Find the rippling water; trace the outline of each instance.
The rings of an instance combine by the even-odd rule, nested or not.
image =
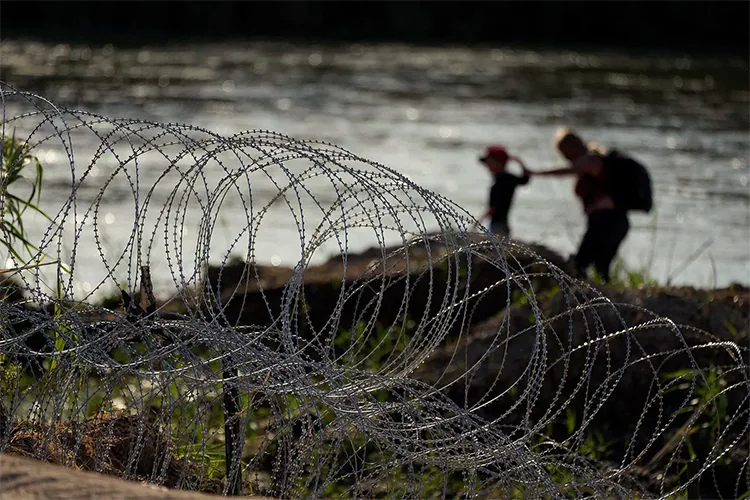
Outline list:
[[[656,209],[651,215],[632,214],[630,232],[620,253],[629,268],[643,268],[659,281],[698,286],[723,286],[733,282],[750,283],[750,201],[748,61],[716,57],[630,55],[626,53],[588,53],[553,50],[422,48],[397,45],[304,46],[279,43],[226,43],[210,45],[146,47],[135,49],[54,45],[4,40],[0,48],[3,81],[67,105],[111,116],[188,123],[228,135],[249,129],[268,129],[299,138],[327,140],[403,173],[419,185],[443,194],[477,216],[484,210],[490,177],[476,160],[487,144],[502,143],[534,169],[564,166],[552,145],[555,128],[568,124],[579,130],[585,138],[629,152],[650,167],[654,182]],[[518,190],[510,224],[518,240],[543,243],[565,254],[573,253],[584,229],[584,219],[570,180],[544,178]],[[259,261],[295,265],[297,256],[278,243],[286,238],[297,240],[295,227],[287,215],[270,213],[267,218],[278,217],[274,241],[258,242]],[[46,154],[48,203],[68,197],[66,160],[60,151]],[[118,234],[118,198],[107,198],[112,243],[127,238],[131,227]],[[356,242],[363,249],[375,243],[375,239]],[[94,151],[97,143],[79,145]],[[224,230],[232,233],[231,220]]]

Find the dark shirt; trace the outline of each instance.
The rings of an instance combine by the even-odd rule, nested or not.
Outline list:
[[[588,174],[579,177],[575,186],[575,194],[581,199],[584,209],[588,209],[602,198],[609,195],[605,181],[602,177],[598,177]]]
[[[529,180],[529,175],[524,175],[520,177],[504,172],[495,175],[495,181],[490,191],[489,206],[494,209],[494,213],[492,217],[492,222],[496,222],[507,223],[508,215],[512,202],[513,195],[517,186],[527,184]]]
[[[602,168],[601,175],[597,176],[586,174],[579,177],[575,185],[575,193],[580,199],[586,212],[595,204],[605,197],[610,196],[606,174],[606,168]],[[608,158],[601,154],[596,154],[601,158],[603,163],[607,162]]]

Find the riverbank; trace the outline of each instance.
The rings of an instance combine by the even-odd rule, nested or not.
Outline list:
[[[543,247],[493,241],[476,235],[469,244],[456,247],[451,237],[433,235],[408,245],[331,258],[326,264],[299,270],[234,261],[221,269],[209,268],[202,288],[160,300],[157,309],[164,320],[203,316],[205,321],[259,332],[291,327],[295,337],[258,336],[253,342],[279,357],[269,370],[286,370],[283,360],[291,357],[321,367],[362,370],[376,381],[385,376],[395,388],[377,393],[382,402],[398,403],[400,388],[428,387],[455,406],[527,447],[537,456],[563,466],[562,450],[583,454],[596,464],[597,477],[650,494],[677,489],[691,479],[689,494],[740,496],[746,491],[742,477],[749,454],[742,408],[749,395],[746,368],[750,291],[742,286],[707,291],[694,288],[603,286],[568,279],[568,260]],[[41,429],[17,416],[5,451],[61,463],[77,432],[86,429],[80,450],[72,459],[76,467],[90,470],[96,459],[97,430],[107,429],[97,419],[113,422],[118,430],[105,471],[117,477],[123,474],[137,435],[143,435],[144,419],[106,412],[77,424]],[[268,415],[275,403],[270,396],[250,408],[253,437],[246,440],[241,457],[252,470],[254,493],[286,497],[283,487],[272,479],[281,448],[257,444],[260,438],[272,443],[286,434],[282,414]],[[303,429],[322,440],[315,446],[335,449],[339,422],[334,409],[331,422],[312,415],[298,415],[288,425],[296,440],[308,439]],[[148,444],[136,462],[136,479],[147,481],[159,456],[172,448],[165,434],[147,425]],[[176,486],[198,468],[175,455],[160,479]],[[221,477],[192,482],[215,493],[223,489]],[[116,316],[125,313],[117,299],[103,305]],[[457,495],[463,483],[451,481],[448,492]],[[709,466],[701,479],[693,465]],[[56,437],[49,443],[42,438],[51,432]],[[383,485],[368,485],[374,495]],[[148,310],[144,289],[142,305]]]

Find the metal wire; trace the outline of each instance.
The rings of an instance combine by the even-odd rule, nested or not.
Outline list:
[[[622,294],[606,295],[567,275],[561,262],[553,263],[541,250],[472,230],[475,219],[448,199],[424,189],[396,171],[327,143],[299,140],[270,131],[252,130],[228,137],[190,125],[111,118],[62,106],[2,83],[2,136],[17,135],[41,158],[56,150],[66,161],[46,164],[45,177],[67,200],[42,199],[50,219],[26,224],[39,249],[23,262],[10,255],[2,276],[6,297],[0,304],[2,375],[0,450],[168,486],[227,494],[249,492],[277,498],[652,498],[714,491],[737,497],[750,489],[747,452],[750,411],[747,346],[699,326],[677,323]],[[259,247],[270,243],[289,266],[264,265]]]

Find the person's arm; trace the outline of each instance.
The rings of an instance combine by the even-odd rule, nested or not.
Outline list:
[[[510,157],[510,159],[516,161],[521,167],[523,171],[523,175],[520,177],[516,177],[517,181],[516,181],[518,185],[524,185],[528,183],[530,178],[531,173],[532,173],[520,159],[516,157]]]
[[[481,226],[484,220],[491,218],[494,214],[494,208],[490,207],[486,212],[477,219],[477,223],[474,226],[475,228]]]
[[[562,168],[544,171],[528,171],[530,175],[537,176],[562,176],[571,175],[575,173],[575,169],[572,167],[566,167]]]
[[[602,165],[601,159],[597,156],[592,154],[587,154],[577,160],[569,167],[555,169],[544,171],[528,171],[531,175],[538,176],[561,176],[589,174],[597,175]]]

